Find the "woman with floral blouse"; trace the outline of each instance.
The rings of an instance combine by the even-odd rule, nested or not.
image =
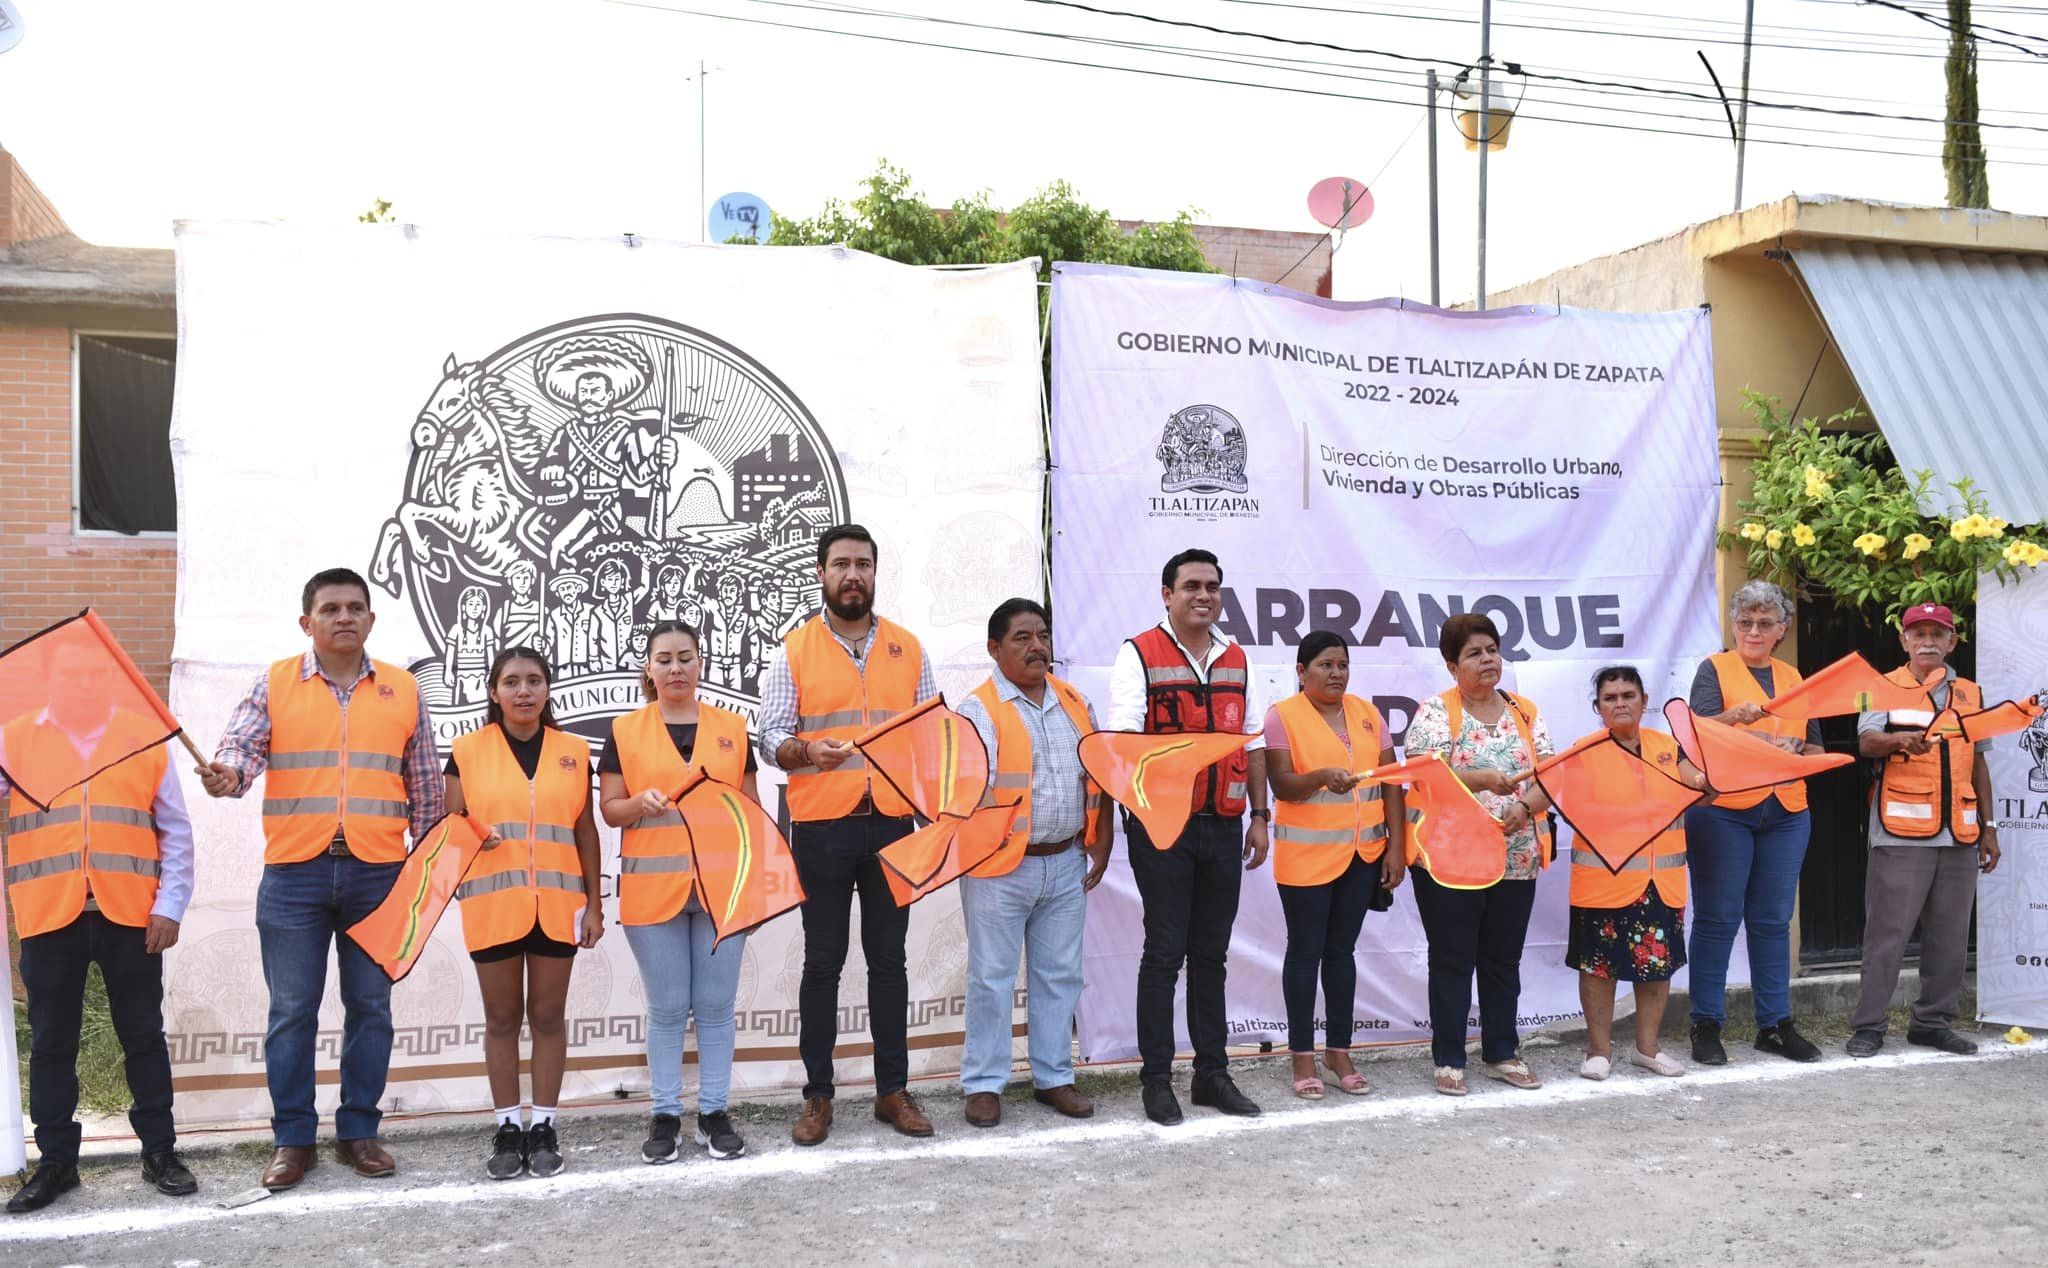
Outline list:
[[[1549,833],[1537,822],[1549,808],[1548,798],[1528,778],[1536,762],[1555,753],[1551,739],[1532,702],[1500,689],[1502,661],[1498,629],[1484,614],[1458,614],[1445,621],[1438,645],[1456,685],[1450,691],[1421,702],[1404,740],[1407,756],[1437,753],[1504,828],[1506,857],[1503,879],[1479,889],[1454,888],[1437,882],[1422,862],[1412,869],[1415,896],[1427,939],[1430,1010],[1436,1090],[1444,1095],[1465,1096],[1466,1037],[1475,973],[1478,981],[1482,1058],[1486,1076],[1526,1090],[1540,1087],[1540,1081],[1518,1054],[1519,965]]]

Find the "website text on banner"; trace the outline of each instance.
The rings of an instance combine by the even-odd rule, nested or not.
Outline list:
[[[819,610],[813,550],[824,526],[862,521],[880,546],[875,609],[920,636],[948,698],[961,699],[988,675],[984,622],[1002,598],[1038,590],[1043,564],[1039,360],[1033,265],[925,271],[842,250],[707,248],[647,241],[471,237],[414,228],[184,225],[179,240],[181,367],[173,440],[180,488],[180,599],[172,698],[209,748],[263,665],[301,650],[299,585],[317,569],[344,564],[369,577],[378,619],[368,652],[416,674],[443,748],[483,719],[483,672],[498,648],[533,644],[554,662],[553,707],[565,728],[601,744],[612,718],[642,706],[639,668],[651,624],[680,618],[702,631],[702,699],[754,718],[764,664],[787,631]],[[168,966],[168,1013],[181,1120],[263,1118],[266,999],[254,913],[263,857],[259,785],[240,800],[191,799],[203,849],[193,913]],[[482,997],[453,911],[392,997],[395,1039],[386,1109],[483,1108]],[[616,931],[577,956],[567,1001],[569,1099],[645,1089],[645,997],[627,940]],[[737,1092],[794,1087],[802,933],[793,913],[718,953],[739,955]],[[967,947],[956,895],[945,893],[915,908],[907,940],[913,1074],[957,1069]],[[841,978],[841,1079],[868,1080],[865,967],[856,955]],[[336,1067],[342,1017],[331,963],[317,1056],[324,1081]],[[607,922],[617,924],[617,832],[604,828]],[[778,808],[780,772],[762,769],[763,802]]]
[[[1119,643],[1161,619],[1159,568],[1177,550],[1198,545],[1217,552],[1226,574],[1220,628],[1243,643],[1270,702],[1295,692],[1294,647],[1308,630],[1337,630],[1352,644],[1352,692],[1374,700],[1399,743],[1420,701],[1452,686],[1436,644],[1443,619],[1460,611],[1486,612],[1499,627],[1509,667],[1503,685],[1535,699],[1559,748],[1596,725],[1589,686],[1594,669],[1618,661],[1639,666],[1654,701],[1683,693],[1700,658],[1721,648],[1711,563],[1718,480],[1707,313],[1623,315],[1543,308],[1460,315],[1391,302],[1338,303],[1218,277],[1063,264],[1054,286],[1053,553],[1057,651],[1073,681],[1100,698]],[[1131,1004],[1143,928],[1134,884],[1119,860],[1089,903],[1088,980],[1080,1015],[1084,1056],[1115,1059],[1135,1051]],[[1369,917],[1359,946],[1358,1041],[1408,1039],[1426,1033],[1425,942],[1410,898],[1398,896],[1391,914]],[[1235,1041],[1284,1040],[1278,977],[1285,932],[1269,868],[1247,876],[1229,963],[1230,1032]],[[1579,1013],[1574,974],[1565,968],[1566,868],[1545,872],[1523,962],[1522,1022],[1529,1026]]]
[[[2002,854],[1998,868],[1978,882],[1978,1013],[1982,1020],[2026,1026],[2048,1026],[2048,715],[2017,733],[1994,739],[1987,757],[1996,799],[1987,816],[1997,827]],[[1986,705],[2007,700],[2048,702],[2048,648],[2041,636],[2048,627],[2048,575],[2024,571],[2019,579],[2006,585],[1987,575],[1980,579],[1976,629],[1978,676]]]

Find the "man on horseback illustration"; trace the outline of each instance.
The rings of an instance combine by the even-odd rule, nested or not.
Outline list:
[[[550,397],[574,412],[548,444],[536,472],[542,506],[561,508],[562,523],[548,547],[551,562],[573,557],[600,535],[619,536],[636,509],[643,525],[651,499],[666,490],[666,474],[679,455],[674,439],[656,435],[661,411],[629,408],[652,378],[652,367],[643,349],[626,340],[603,335],[565,337],[541,352],[534,361],[536,383]]]

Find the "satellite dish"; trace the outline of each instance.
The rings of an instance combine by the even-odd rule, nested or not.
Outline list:
[[[1374,210],[1374,199],[1363,181],[1345,177],[1330,177],[1317,182],[1309,192],[1307,202],[1311,216],[1326,227],[1340,230],[1358,227],[1368,220]]]
[[[9,51],[21,42],[24,32],[22,18],[13,0],[0,0],[0,54]]]
[[[771,231],[771,213],[766,201],[753,194],[735,191],[717,199],[708,213],[708,241],[715,243],[727,243],[735,238],[756,243],[766,243]]]

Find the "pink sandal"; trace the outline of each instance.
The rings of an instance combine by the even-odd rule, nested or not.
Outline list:
[[[1325,1095],[1325,1085],[1319,1077],[1312,1076],[1294,1081],[1293,1088],[1296,1097],[1307,1100],[1322,1100]]]
[[[1331,1066],[1326,1055],[1324,1065],[1337,1080],[1340,1090],[1349,1095],[1361,1096],[1370,1092],[1371,1088],[1365,1077],[1354,1069],[1348,1073],[1341,1073]]]

